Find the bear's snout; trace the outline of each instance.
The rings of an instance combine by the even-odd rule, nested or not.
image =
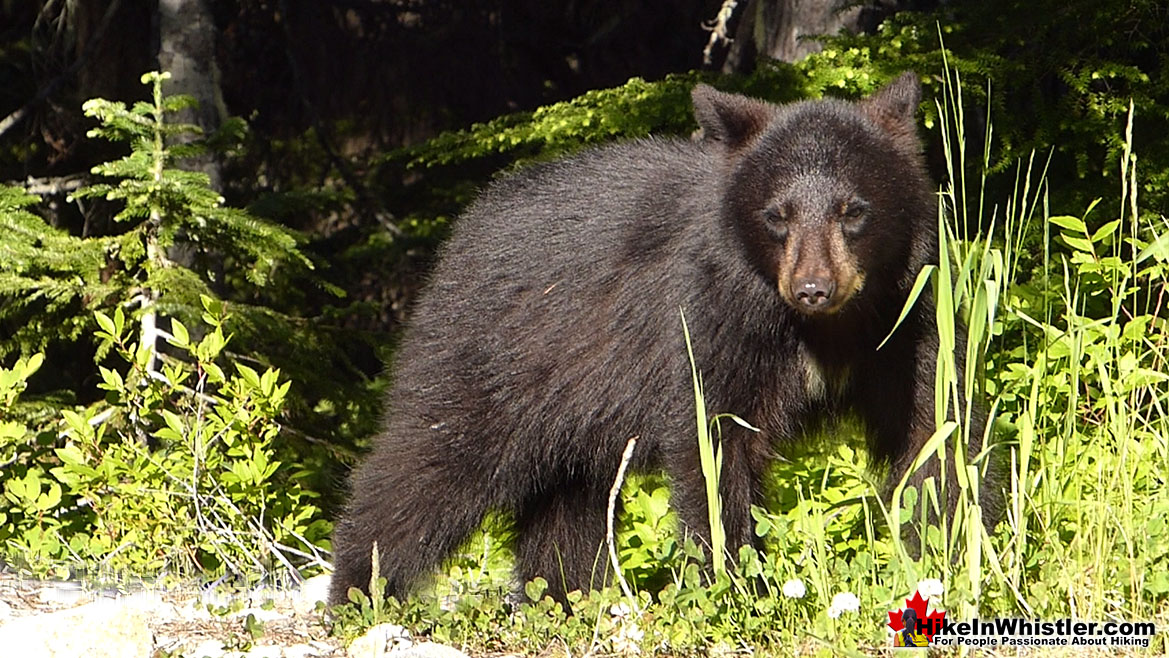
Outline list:
[[[802,310],[814,312],[828,309],[831,305],[833,294],[835,290],[835,282],[828,277],[818,276],[814,276],[799,279],[794,283],[793,296]]]

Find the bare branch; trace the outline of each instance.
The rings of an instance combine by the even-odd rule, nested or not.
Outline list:
[[[709,40],[703,51],[703,64],[708,66],[712,64],[712,53],[714,48],[720,40],[729,44],[732,40],[728,35],[728,25],[738,3],[737,0],[724,0],[713,22],[702,25],[705,29],[711,32]]]
[[[616,499],[623,484],[626,470],[639,437],[635,436],[629,439],[623,453],[621,462],[614,482],[609,494],[607,516],[607,542],[611,564],[616,578],[624,594],[635,611],[637,611],[637,600],[622,573],[615,546],[614,535],[614,523]]]

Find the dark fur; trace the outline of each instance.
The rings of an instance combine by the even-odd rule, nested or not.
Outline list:
[[[859,104],[828,100],[776,106],[699,87],[695,92],[696,113],[706,136],[700,141],[644,140],[596,149],[560,162],[536,166],[489,186],[460,220],[419,302],[399,353],[385,430],[351,480],[352,500],[336,532],[332,601],[342,602],[349,587],[368,587],[371,545],[376,540],[389,593],[400,596],[468,537],[489,509],[509,510],[517,521],[518,576],[547,578],[555,594],[601,584],[607,494],[628,438],[639,436],[634,468],[664,468],[672,480],[674,505],[687,529],[708,537],[704,488],[694,429],[694,399],[678,308],[685,309],[710,411],[735,413],[764,431],[756,434],[724,423],[722,497],[729,545],[754,542],[749,506],[760,502],[760,482],[776,447],[815,423],[853,411],[867,426],[872,452],[898,480],[934,429],[933,394],[937,343],[931,302],[923,299],[885,348],[874,349],[891,329],[919,269],[936,258],[936,204],[922,164],[913,118],[921,94],[916,79],[909,74]],[[915,484],[937,471],[936,461],[915,476]],[[857,273],[864,282],[852,295]]]

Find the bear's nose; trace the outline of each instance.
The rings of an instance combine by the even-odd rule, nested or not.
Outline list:
[[[827,306],[831,300],[835,285],[833,281],[824,277],[809,277],[795,282],[795,297],[798,303],[809,310],[818,309]]]

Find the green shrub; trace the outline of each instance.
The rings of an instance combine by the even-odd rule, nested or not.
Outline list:
[[[313,502],[314,494],[297,483],[305,475],[290,452],[279,453],[274,442],[281,428],[277,420],[289,386],[273,368],[261,373],[237,362],[226,372],[219,364],[230,338],[222,333],[225,317],[222,304],[204,296],[204,337],[194,342],[184,324],[172,319],[169,343],[173,349],[158,373],[147,370],[152,351],[131,340],[124,313],[97,316],[99,341],[125,362],[123,368],[101,368],[105,404],[82,410],[62,410],[62,420],[34,435],[16,422],[4,422],[1,449],[14,456],[4,474],[4,493],[0,513],[7,521],[0,530],[0,547],[7,559],[37,571],[70,569],[119,574],[197,576],[232,575],[245,581],[304,565],[331,530]],[[40,363],[35,357],[0,375],[8,411],[19,387]]]
[[[189,99],[161,94],[165,73],[143,75],[153,100],[131,106],[97,99],[85,104],[86,113],[101,121],[90,135],[130,143],[129,155],[93,169],[104,181],[81,189],[73,196],[119,207],[112,220],[125,228],[106,236],[80,238],[50,227],[29,211],[37,199],[13,188],[0,188],[0,326],[15,328],[0,338],[0,357],[25,353],[13,369],[4,371],[3,452],[0,551],[8,560],[38,571],[64,568],[154,574],[230,573],[241,578],[258,578],[279,564],[290,570],[313,559],[329,530],[314,502],[301,455],[279,434],[289,386],[271,367],[262,373],[223,353],[233,327],[280,325],[278,313],[237,303],[231,307],[245,319],[238,324],[213,292],[207,258],[223,261],[223,284],[263,286],[279,268],[302,269],[309,266],[290,232],[224,205],[205,174],[183,170],[176,163],[202,150],[203,144],[176,141],[194,129],[167,121],[170,114],[191,104]],[[17,398],[48,352],[74,342],[91,343],[104,397],[85,407],[41,393],[25,403]],[[197,256],[187,265],[173,257],[173,251],[190,245]],[[96,391],[74,391],[75,398],[94,399]]]

